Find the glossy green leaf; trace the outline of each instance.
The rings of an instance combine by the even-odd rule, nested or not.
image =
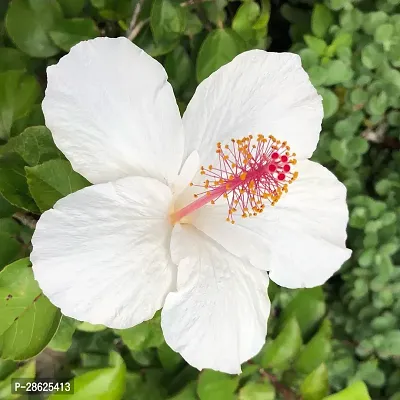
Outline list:
[[[311,28],[314,35],[320,38],[324,37],[334,20],[333,15],[330,9],[323,4],[318,4],[318,3],[314,5],[311,20]]]
[[[51,339],[56,331],[61,317],[60,311],[53,305],[49,301],[42,293],[37,283],[34,279],[29,260],[24,259],[11,264],[1,271],[0,278],[0,357],[19,360],[30,358],[39,353],[47,344]]]
[[[321,365],[308,375],[302,383],[300,387],[300,391],[302,395],[302,400],[321,400],[328,392],[328,370],[325,364],[321,364]]]
[[[125,364],[122,358],[118,353],[112,352],[111,355],[111,359],[114,364],[112,367],[99,369],[85,373],[75,378],[73,382],[74,388],[74,393],[69,394],[63,393],[56,393],[50,396],[49,400],[59,399],[72,400],[86,400],[90,399],[103,400],[120,400],[122,397],[125,389],[126,373],[126,369]]]
[[[310,373],[321,364],[327,360],[331,352],[332,345],[331,344],[331,338],[332,330],[330,321],[326,319],[323,322],[320,329],[304,347],[300,352],[295,362],[294,366],[296,370],[302,373],[308,374]]]
[[[140,374],[136,373],[128,373],[126,381],[126,391],[123,400],[132,400],[132,395],[134,395],[134,400],[166,400],[166,393],[160,381],[160,370],[148,370]],[[197,400],[196,396],[194,399],[190,397],[190,390],[182,392],[182,396],[176,396],[176,400]]]
[[[13,205],[28,211],[37,212],[39,211],[29,192],[28,185],[26,180],[24,168],[25,164],[22,158],[13,152],[0,157],[0,194],[9,202]]]
[[[0,140],[7,140],[9,137],[12,125],[19,118],[27,114],[38,99],[40,94],[40,88],[35,78],[24,73],[24,71],[9,71],[0,73]]]
[[[164,338],[162,332],[160,322],[160,313],[157,313],[155,317],[151,320],[143,322],[137,326],[127,329],[120,330],[116,331],[121,337],[125,344],[133,351],[139,351],[144,350],[151,347],[158,347],[164,342]]]
[[[379,45],[374,43],[369,43],[371,44],[368,44],[364,47],[363,48],[361,52],[361,59],[364,66],[370,69],[374,69],[378,67],[382,62],[383,58],[383,50]]]
[[[97,324],[96,325],[88,323],[89,322],[81,322],[83,323],[79,323],[76,327],[76,329],[85,332],[99,332],[104,330],[107,328],[103,325]]]
[[[246,41],[252,40],[254,34],[254,30],[253,26],[259,16],[261,11],[260,7],[257,2],[252,1],[248,1],[250,2],[245,2],[240,6],[235,15],[232,22],[232,29]]]
[[[12,379],[22,379],[27,380],[24,382],[29,382],[34,380],[36,370],[35,365],[35,361],[30,361],[30,362],[22,366],[14,372],[4,379],[0,381],[0,399],[8,400],[21,399],[21,394],[12,394]]]
[[[163,367],[166,371],[174,371],[181,364],[183,360],[179,353],[174,352],[168,345],[168,344],[164,342],[157,348],[158,356]]]
[[[306,35],[305,34],[304,39],[308,47],[319,55],[322,55],[325,51],[327,47],[327,46],[326,42],[322,39],[315,37],[311,35]]]
[[[169,397],[168,400],[198,400],[198,398],[196,394],[196,382],[192,382],[177,394],[172,397]]]
[[[324,398],[323,400],[372,400],[369,395],[368,390],[365,384],[361,381],[352,384],[345,389],[337,393]]]
[[[49,160],[63,158],[62,154],[55,145],[50,132],[45,126],[34,126],[26,129],[19,135],[10,139],[0,152],[14,152],[20,155],[29,166],[35,166]]]
[[[53,207],[54,204],[60,199],[72,193],[89,185],[89,182],[84,178],[74,171],[68,161],[64,160],[51,160],[33,167],[25,167],[26,175],[29,187],[29,190],[41,211],[43,212]]]
[[[323,292],[320,287],[309,289],[300,289],[288,305],[284,309],[282,314],[281,321],[284,323],[293,317],[295,317],[300,327],[303,337],[307,336],[316,329],[319,323],[322,319],[326,311],[326,309]]]
[[[0,47],[0,73],[5,72],[9,70],[23,70],[27,68],[29,61],[29,57],[25,54],[18,50],[13,48]]]
[[[196,73],[198,82],[202,81],[223,65],[231,61],[234,57],[240,53],[243,48],[243,41],[232,29],[216,29],[208,34],[201,47],[197,58],[196,67]]]
[[[12,205],[0,194],[0,218],[8,217],[14,214],[17,210],[17,208]],[[1,183],[1,178],[0,181]],[[0,192],[1,194],[1,189]]]
[[[240,389],[239,393],[238,400],[275,400],[275,388],[268,382],[266,381],[262,383],[250,382]]]
[[[176,92],[185,87],[194,73],[194,67],[192,62],[187,52],[183,46],[177,46],[174,50],[167,55],[165,61],[165,68],[167,72],[170,82]]]
[[[197,34],[201,32],[203,28],[203,25],[201,21],[198,16],[194,13],[190,12],[187,13],[187,18],[185,30],[184,32],[186,36],[192,37]]]
[[[296,318],[292,317],[286,323],[276,338],[271,343],[267,343],[265,353],[263,354],[261,363],[264,368],[271,368],[274,370],[282,371],[289,366],[289,365],[296,356],[301,348],[302,342],[301,331]]]
[[[49,341],[48,347],[56,351],[60,351],[65,352],[71,347],[72,341],[72,337],[76,329],[77,322],[73,319],[63,315],[57,330],[54,336],[50,342]]]
[[[350,66],[346,64],[340,60],[333,60],[325,65],[326,71],[326,76],[325,85],[330,86],[349,81],[353,76],[353,71]]]
[[[321,88],[318,91],[320,95],[322,95],[323,100],[324,116],[325,119],[332,117],[337,111],[339,107],[339,100],[335,93],[332,91],[327,89]]]
[[[74,18],[76,19],[65,20],[57,24],[54,29],[49,32],[49,35],[55,44],[63,50],[68,52],[71,48],[71,47],[82,41],[92,39],[99,36],[99,31],[96,25],[93,20],[89,19],[81,18]]]
[[[79,15],[82,11],[85,5],[86,0],[57,0],[62,8],[63,12],[66,17],[75,17]]]
[[[7,265],[16,259],[21,249],[21,244],[15,238],[10,236],[9,234],[4,232],[0,230],[0,244],[1,242],[0,251],[0,270]]]
[[[234,393],[238,385],[238,378],[219,372],[211,370],[205,370],[201,372],[198,383],[197,392],[200,400],[232,400],[235,398]]]
[[[6,25],[7,31],[13,41],[20,50],[33,57],[50,57],[56,55],[59,51],[58,47],[54,44],[48,34],[63,18],[61,7],[56,0],[13,0],[8,10],[6,18]]]
[[[162,41],[172,42],[176,41],[185,31],[187,20],[187,14],[185,9],[180,6],[180,2],[177,0],[154,0],[151,13],[150,25],[156,42],[164,42]]]

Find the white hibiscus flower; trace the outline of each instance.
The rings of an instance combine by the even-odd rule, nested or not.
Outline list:
[[[304,71],[298,55],[254,50],[243,53],[201,83],[181,119],[173,92],[162,65],[126,39],[100,38],[78,44],[54,66],[48,67],[48,85],[43,103],[44,116],[56,143],[75,169],[94,185],[67,196],[42,215],[33,238],[32,264],[35,276],[45,294],[66,316],[114,328],[128,328],[151,318],[162,307],[162,327],[167,343],[193,366],[231,373],[240,373],[242,363],[257,354],[265,342],[270,304],[267,294],[268,276],[277,283],[288,288],[311,287],[324,283],[351,254],[345,247],[348,213],[345,201],[346,188],[324,167],[308,160],[317,146],[323,113],[321,100]]]

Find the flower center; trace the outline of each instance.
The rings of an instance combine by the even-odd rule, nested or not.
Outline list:
[[[295,153],[290,153],[290,148],[286,142],[281,142],[271,135],[267,138],[260,134],[255,138],[251,135],[239,140],[231,139],[231,145],[222,146],[221,143],[217,143],[216,152],[218,156],[218,166],[209,165],[206,169],[203,165],[199,173],[205,177],[203,184],[189,184],[204,190],[194,195],[195,201],[171,215],[171,221],[177,222],[190,213],[209,203],[214,204],[221,196],[226,199],[228,206],[228,214],[226,220],[234,224],[234,214],[240,211],[242,218],[254,216],[264,211],[266,201],[273,207],[281,196],[288,191],[288,186],[298,177],[298,172],[292,172],[292,166],[296,164]]]

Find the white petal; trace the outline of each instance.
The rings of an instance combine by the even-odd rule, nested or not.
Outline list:
[[[192,218],[193,224],[222,245],[230,252],[258,268],[270,271],[270,278],[275,282],[288,288],[311,287],[323,284],[352,254],[345,246],[348,217],[345,186],[327,169],[316,163],[305,160],[296,165],[299,175],[298,179],[290,186],[288,193],[281,198],[274,207],[266,207],[263,213],[253,218],[242,219],[238,216],[234,225],[225,222],[227,211],[227,205],[207,206]]]
[[[162,327],[166,341],[173,350],[180,353],[187,362],[198,369],[208,368],[234,374],[241,372],[240,365],[258,353],[263,345],[267,331],[267,321],[270,310],[270,304],[267,294],[268,279],[267,274],[254,268],[228,253],[223,248],[189,225],[177,225],[173,230],[171,244],[171,253],[173,261],[178,265],[178,285],[177,292],[168,294],[162,313]]]
[[[239,55],[233,61],[222,67],[199,85],[184,114],[183,121],[187,137],[185,153],[189,154],[193,149],[198,149],[202,164],[207,165],[215,160],[215,150],[217,142],[223,142],[232,138],[240,139],[249,134],[271,134],[283,141],[287,141],[299,159],[309,158],[315,149],[318,141],[323,113],[321,98],[313,87],[301,65],[300,56],[289,53],[275,53],[258,50],[252,50]]]
[[[179,175],[172,185],[172,189],[175,197],[182,193],[186,189],[187,189],[191,181],[196,174],[200,169],[199,155],[197,151],[193,151],[188,157],[183,164]]]
[[[126,38],[97,38],[78,44],[54,66],[47,68],[48,82],[43,107],[46,124],[52,132],[56,144],[71,162],[74,169],[93,183],[113,181],[122,177],[138,175],[152,177],[169,182],[175,179],[182,162],[183,142],[182,122],[171,86],[167,81],[166,72],[160,64]]]
[[[40,219],[33,237],[33,250],[31,258],[35,278],[45,294],[65,315],[94,324],[101,324],[115,328],[127,328],[149,319],[162,307],[167,293],[176,288],[176,267],[170,260],[169,239],[171,231],[167,218],[167,214],[172,195],[168,187],[153,178],[132,177],[122,179],[114,183],[99,184],[89,187],[70,195],[56,203],[55,208],[44,213]]]

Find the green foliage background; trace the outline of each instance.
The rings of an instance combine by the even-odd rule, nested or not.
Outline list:
[[[62,394],[64,399],[189,400],[271,400],[276,399],[331,400],[400,400],[400,236],[399,232],[400,194],[400,0],[308,0],[270,1],[186,0],[1,0],[0,5],[0,400],[20,397],[11,393],[11,378],[53,378],[61,382],[74,379],[75,395]],[[324,287],[305,290],[287,290],[270,285],[273,308],[266,345],[257,357],[243,365],[243,375],[233,376],[207,370],[200,373],[188,365],[166,345],[161,332],[159,314],[153,320],[130,329],[119,331],[76,321],[63,316],[43,295],[33,278],[29,262],[30,242],[36,219],[59,199],[87,185],[87,181],[73,171],[69,163],[54,145],[50,132],[45,127],[40,105],[46,84],[45,67],[54,63],[78,41],[97,37],[126,35],[165,66],[183,112],[197,84],[240,52],[254,48],[297,52],[323,99],[325,115],[320,143],[313,158],[331,169],[347,186],[350,215],[348,244],[354,255]],[[30,393],[25,399],[44,398]]]

